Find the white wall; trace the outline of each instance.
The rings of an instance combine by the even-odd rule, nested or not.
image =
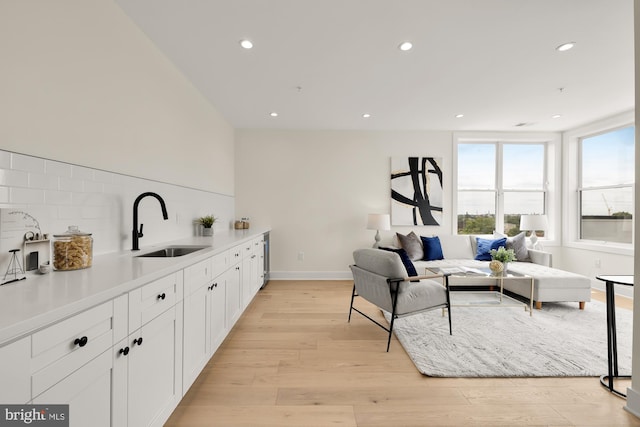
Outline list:
[[[0,7],[0,149],[37,156],[230,195],[234,195],[233,166],[234,160],[233,129],[188,81],[111,0],[2,0]]]
[[[348,266],[352,261],[352,252],[355,248],[373,245],[375,231],[365,229],[367,213],[390,213],[390,156],[426,155],[443,158],[444,180],[444,209],[449,212],[451,206],[452,136],[451,132],[369,132],[347,131],[276,131],[236,130],[236,213],[238,217],[249,216],[254,224],[272,226],[271,266],[273,278],[350,278]],[[447,215],[441,227],[422,227],[424,234],[451,233],[451,216]],[[405,231],[401,228],[393,227],[392,231],[380,232],[387,239],[396,231]],[[299,251],[304,253],[304,261],[298,259]]]

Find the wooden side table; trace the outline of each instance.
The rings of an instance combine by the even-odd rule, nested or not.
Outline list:
[[[619,378],[631,378],[631,376],[625,375],[619,375],[618,369],[617,346],[616,317],[615,319],[615,298],[614,285],[633,286],[634,277],[631,275],[601,275],[596,277],[597,279],[605,282],[606,286],[607,329],[608,347],[608,374],[600,376],[600,381],[603,386],[609,389],[609,391],[622,398],[626,398],[626,394],[619,391],[614,388],[614,379]]]

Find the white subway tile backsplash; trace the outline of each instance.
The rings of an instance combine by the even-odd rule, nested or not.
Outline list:
[[[0,169],[10,169],[11,167],[11,153],[6,151],[0,151]]]
[[[0,207],[26,212],[38,219],[43,232],[53,234],[64,233],[69,225],[78,225],[80,229],[94,234],[94,254],[98,254],[130,249],[131,245],[132,211],[133,202],[139,194],[149,191],[157,193],[165,200],[170,218],[167,222],[162,219],[159,203],[155,199],[147,198],[140,204],[140,222],[145,224],[145,236],[140,243],[143,247],[194,235],[193,219],[211,212],[221,219],[221,229],[234,218],[234,198],[204,191],[179,186],[60,162],[7,152],[0,150]],[[13,244],[0,238],[0,245]]]
[[[59,183],[58,177],[37,173],[28,173],[28,188],[51,190],[57,190]]]
[[[91,181],[86,181],[85,179],[84,184],[84,192],[89,193],[101,193],[103,192],[104,184],[99,182]]]
[[[63,220],[66,222],[71,219],[81,218],[81,208],[76,206],[59,206],[57,210],[57,220]]]
[[[11,167],[14,170],[18,170],[30,172],[44,173],[45,171],[44,165],[46,160],[40,158],[28,156],[20,154],[12,153],[11,156],[12,156]]]
[[[65,191],[51,191],[47,190],[49,191],[45,191],[45,203],[55,205],[70,205],[72,202],[72,193]]]
[[[72,173],[72,165],[65,163],[55,161],[51,160],[45,160],[45,174],[52,176],[57,176],[70,178]]]
[[[75,180],[90,180],[90,181],[94,180],[94,170],[89,168],[84,167],[75,165],[72,165],[72,178]]]
[[[100,170],[94,170],[94,180],[99,182],[108,183],[113,183],[114,181],[114,175],[113,173]]]
[[[11,203],[34,204],[44,204],[44,191],[39,189],[19,188],[10,188],[10,193],[9,200]]]
[[[22,171],[6,170],[0,170],[0,185],[11,187],[28,187],[28,173]]]
[[[9,188],[7,187],[0,187],[0,203],[9,203]]]
[[[61,191],[82,192],[84,189],[84,180],[77,180],[70,178],[60,177],[59,188]]]

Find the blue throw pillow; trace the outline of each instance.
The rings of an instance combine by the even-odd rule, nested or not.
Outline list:
[[[477,242],[477,251],[476,255],[475,260],[487,261],[491,261],[491,256],[490,251],[493,249],[497,249],[502,246],[502,247],[506,246],[507,238],[504,238],[493,240],[478,238],[476,238]]]
[[[406,251],[401,248],[397,249],[395,248],[379,247],[379,249],[393,252],[397,253],[400,257],[403,263],[409,277],[416,276],[418,275],[416,270]]]
[[[429,261],[436,260],[440,260],[444,259],[443,253],[439,237],[436,236],[432,237],[428,237],[420,236],[423,245],[423,249],[424,253],[423,260]]]

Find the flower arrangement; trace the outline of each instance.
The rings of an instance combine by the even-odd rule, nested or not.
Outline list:
[[[491,249],[490,253],[492,260],[496,260],[505,263],[511,262],[516,260],[515,253],[513,249],[507,249],[502,246],[497,249]]]

